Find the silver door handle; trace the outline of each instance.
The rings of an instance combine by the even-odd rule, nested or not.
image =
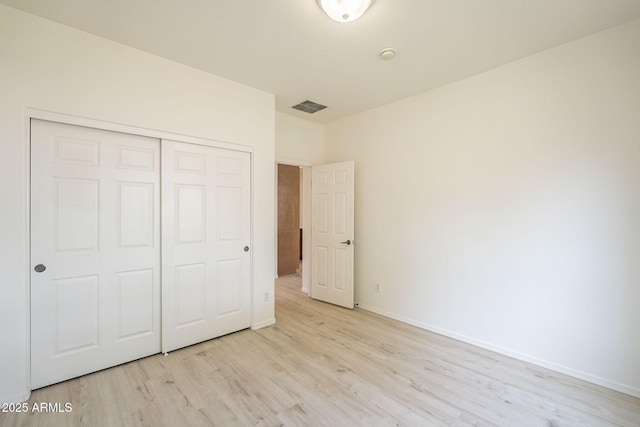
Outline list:
[[[351,245],[352,241],[350,240],[347,240],[339,243],[343,244],[350,245]]]

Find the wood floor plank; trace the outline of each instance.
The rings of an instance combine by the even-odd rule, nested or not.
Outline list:
[[[300,292],[300,275],[278,278],[276,288],[276,324],[256,331],[246,330],[174,352],[167,356],[157,355],[34,391],[28,403],[29,408],[40,403],[71,403],[73,410],[68,413],[0,413],[0,426],[282,426],[636,426],[640,426],[640,399],[604,388],[359,309],[350,310],[312,300]]]

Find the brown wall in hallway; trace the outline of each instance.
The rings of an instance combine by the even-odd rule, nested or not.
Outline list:
[[[278,276],[281,276],[295,273],[300,261],[300,173],[299,167],[279,164],[278,169]]]

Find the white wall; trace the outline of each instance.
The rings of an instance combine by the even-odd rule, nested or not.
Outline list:
[[[275,137],[275,146],[276,158],[278,162],[300,165],[311,165],[322,164],[324,161],[324,125],[279,112],[276,112]]]
[[[308,293],[310,282],[310,255],[311,247],[310,243],[311,205],[311,166],[324,163],[324,125],[279,112],[276,112],[275,137],[276,162],[281,163],[302,166],[301,181],[301,193],[300,222],[303,229],[303,242],[302,281],[302,291]],[[277,258],[275,262],[277,266]]]
[[[362,307],[638,396],[640,394],[640,23],[636,21],[521,60],[451,85],[329,124],[326,129],[326,162],[349,160],[356,161],[356,299]],[[379,294],[373,289],[376,281],[382,285]]]
[[[253,287],[253,326],[266,325],[274,320],[273,298],[266,302],[261,299],[266,291],[273,296],[274,218],[274,99],[272,95],[226,80],[5,7],[0,5],[0,188],[2,195],[0,209],[0,402],[16,401],[28,395],[28,279],[30,271],[28,253],[28,159],[25,112],[28,107],[111,122],[251,146],[254,150]]]

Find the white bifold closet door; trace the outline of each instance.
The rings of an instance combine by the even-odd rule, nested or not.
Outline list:
[[[162,351],[166,352],[249,327],[251,319],[250,310],[250,157],[249,153],[163,140],[162,145],[163,249],[162,320]]]
[[[31,239],[31,376],[33,389],[160,352],[160,142],[156,139],[32,119],[31,128]]]

